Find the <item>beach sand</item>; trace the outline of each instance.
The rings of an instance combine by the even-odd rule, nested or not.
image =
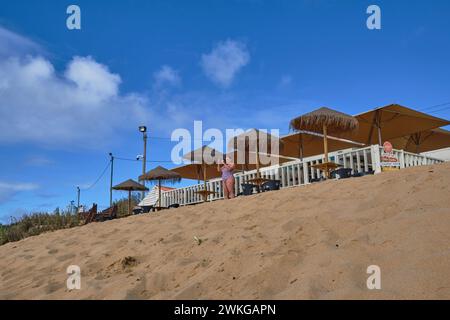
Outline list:
[[[318,183],[224,201],[219,201],[126,218],[48,233],[0,246],[0,299],[335,299],[450,299],[450,162],[446,164],[418,167],[371,176]],[[66,287],[68,265],[78,265],[81,269],[81,289],[69,291]],[[378,265],[381,269],[381,290],[369,290],[366,285],[368,265]],[[200,245],[193,237],[201,240]]]

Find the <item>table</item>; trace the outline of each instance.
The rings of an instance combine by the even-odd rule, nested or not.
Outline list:
[[[216,194],[216,192],[207,190],[200,190],[198,191],[193,192],[199,194],[203,197],[204,202],[205,201],[207,201],[209,195]]]
[[[342,165],[332,162],[324,162],[322,163],[311,165],[312,168],[318,169],[325,172],[326,173],[326,177],[329,178],[330,171],[334,170],[337,168],[342,166]]]
[[[248,182],[254,184],[258,186],[260,186],[266,182],[271,180],[270,179],[262,178],[255,178],[253,179],[249,179]]]

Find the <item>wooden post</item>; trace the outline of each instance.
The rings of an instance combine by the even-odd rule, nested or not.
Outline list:
[[[327,134],[327,129],[326,125],[323,125],[323,131],[324,147],[324,162],[328,162],[328,151]]]
[[[302,133],[299,133],[299,159],[302,160],[303,160],[303,140]]]
[[[128,215],[131,215],[131,190],[127,190],[129,191],[128,204]]]
[[[327,128],[325,124],[323,126],[323,130],[324,148],[324,163],[328,163],[329,159],[328,158],[328,150],[327,133]],[[325,177],[328,178],[329,178],[329,172],[327,164],[324,169],[325,169]]]
[[[259,138],[257,139],[256,152],[256,162],[257,176],[256,176],[259,180],[260,176],[259,159]]]
[[[383,145],[382,140],[381,130],[381,126],[379,125],[377,126],[378,130],[378,141],[380,146],[381,146]]]
[[[204,194],[204,202],[207,202],[208,196],[207,191],[206,174],[206,166],[202,161],[203,170],[204,186],[205,193]]]
[[[159,178],[158,182],[159,196],[158,200],[159,204],[159,207],[163,206],[161,204],[161,181]]]

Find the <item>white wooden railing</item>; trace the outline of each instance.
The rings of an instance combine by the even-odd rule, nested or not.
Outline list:
[[[323,162],[323,155],[318,155],[289,162],[260,169],[261,176],[268,179],[280,180],[281,184],[281,188],[304,185],[310,183],[311,180],[321,177],[322,173],[317,169],[315,169],[311,166]],[[380,154],[382,149],[378,144],[358,149],[348,149],[329,153],[330,160],[341,165],[345,168],[352,168],[352,174],[373,171],[375,174],[381,172]],[[200,195],[194,192],[205,189],[203,183],[194,185],[168,191],[162,193],[162,205],[167,206],[173,204],[187,205],[198,203],[203,201]],[[427,156],[411,153],[400,150],[393,150],[394,154],[399,160],[401,169],[408,167],[440,163],[444,161]],[[242,184],[253,178],[256,178],[256,170],[251,171],[235,173],[235,194],[242,193]],[[221,178],[207,181],[207,189],[216,193],[208,197],[209,201],[223,199],[223,192]]]

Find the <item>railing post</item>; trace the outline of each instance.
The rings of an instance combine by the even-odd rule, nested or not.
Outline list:
[[[305,161],[303,161],[303,170],[304,184],[308,184],[309,182],[309,178],[307,162]]]
[[[378,144],[376,145],[372,145],[371,148],[372,163],[373,169],[375,174],[380,173],[381,173],[381,167],[380,152],[380,148]]]
[[[405,168],[405,155],[404,150],[401,150],[400,157],[400,167],[401,169]]]

